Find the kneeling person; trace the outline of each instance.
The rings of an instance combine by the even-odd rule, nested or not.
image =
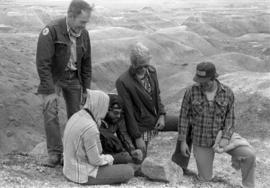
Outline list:
[[[117,94],[109,94],[110,99],[109,110],[104,118],[101,122],[100,131],[100,137],[104,154],[111,154],[114,159],[114,164],[138,163],[141,163],[143,156],[141,150],[135,148],[129,135],[127,131],[125,121],[123,117],[122,108],[122,102],[120,98]]]

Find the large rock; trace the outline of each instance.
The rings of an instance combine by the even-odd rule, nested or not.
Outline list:
[[[171,159],[160,159],[152,157],[147,157],[142,164],[142,165],[141,169],[143,174],[150,179],[160,181],[169,182],[173,184],[180,181],[178,180],[181,179],[183,173],[181,168],[170,160]]]

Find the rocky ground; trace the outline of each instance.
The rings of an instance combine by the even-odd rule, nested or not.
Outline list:
[[[204,60],[212,61],[216,64],[220,80],[232,88],[236,97],[237,131],[249,140],[256,150],[257,156],[257,168],[256,173],[257,187],[269,188],[270,184],[269,138],[270,132],[269,126],[270,118],[270,23],[270,3],[263,0],[254,0],[236,1],[230,0],[208,1],[191,1],[185,0],[168,2],[164,0],[153,1],[149,0],[140,0],[135,3],[119,0],[111,2],[104,0],[95,0],[95,9],[88,27],[91,38],[93,63],[93,88],[110,92],[114,90],[114,80],[129,66],[128,53],[129,45],[137,41],[144,43],[150,50],[153,57],[152,64],[157,67],[159,80],[161,88],[161,95],[168,112],[178,114],[183,94],[187,85],[191,84],[196,64]],[[0,1],[0,132],[0,187],[75,187],[76,185],[66,181],[62,175],[61,168],[51,169],[42,165],[44,158],[30,155],[32,149],[38,144],[44,142],[45,137],[43,125],[41,98],[36,92],[39,81],[35,64],[36,43],[39,31],[51,20],[64,15],[68,3],[60,0],[56,1],[49,0],[45,2],[20,0]],[[230,158],[226,155],[216,155],[214,172],[218,177],[215,182],[200,184],[195,178],[181,177],[174,183],[166,184],[159,182],[153,182],[141,177],[134,178],[122,187],[240,187],[240,173],[233,170],[230,166]],[[169,159],[174,147],[176,133],[162,133],[152,144],[150,153],[164,159]],[[60,119],[62,129],[66,121],[64,105],[61,100]],[[196,169],[193,157],[189,168]]]
[[[62,171],[62,167],[52,168],[46,167],[41,164],[44,159],[42,159],[32,156],[27,153],[14,152],[7,155],[1,160],[0,167],[1,170],[0,175],[0,187],[77,187],[79,186],[66,180],[63,176]],[[214,181],[207,183],[201,183],[194,177],[186,177],[180,176],[172,183],[155,182],[143,177],[133,177],[127,184],[117,185],[114,187],[162,187],[197,188],[235,188],[240,187],[241,175],[239,171],[235,171],[231,166],[230,156],[226,154],[223,155],[217,154],[214,163],[214,172],[215,176]],[[257,188],[267,188],[270,186],[270,182],[268,179],[270,175],[270,162],[269,157],[270,153],[269,146],[270,141],[266,139],[263,141],[259,138],[255,139],[249,139],[250,142],[256,150],[257,157],[256,178]],[[163,133],[154,140],[150,146],[150,151],[149,155],[155,155],[162,159],[166,160],[169,159],[173,151],[175,143],[175,133]],[[195,161],[192,155],[189,168],[196,171]],[[95,187],[110,187],[108,186],[92,186]]]

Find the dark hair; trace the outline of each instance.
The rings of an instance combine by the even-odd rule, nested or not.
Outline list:
[[[90,6],[86,1],[82,0],[72,0],[69,6],[68,11],[67,10],[68,15],[71,15],[75,17],[79,15],[82,11],[86,11],[89,12],[93,11],[93,7]]]
[[[112,93],[108,94],[110,100],[109,103],[109,108],[113,108],[114,104],[115,105],[119,106],[116,108],[122,109],[123,107],[123,102],[120,97],[116,94],[110,94]]]

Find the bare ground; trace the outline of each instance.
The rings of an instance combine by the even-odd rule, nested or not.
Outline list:
[[[73,187],[77,187],[78,185],[68,181],[64,177],[62,173],[62,167],[52,168],[46,167],[41,164],[43,160],[39,160],[25,153],[11,153],[6,155],[1,161],[0,166],[0,187]],[[214,163],[214,173],[216,176],[215,181],[206,183],[201,183],[197,181],[195,177],[181,177],[173,184],[168,184],[160,182],[154,182],[142,177],[136,177],[132,179],[126,184],[118,185],[115,187],[177,187],[200,188],[212,188],[216,187],[223,188],[233,188],[240,187],[241,175],[239,171],[235,171],[230,165],[230,156],[226,154],[221,155],[217,154]],[[270,187],[270,182],[268,179],[270,176],[270,162],[269,157],[270,153],[269,146],[270,140],[265,140],[263,141],[258,138],[249,140],[256,150],[257,156],[256,181],[258,188],[266,188]],[[175,144],[176,133],[161,133],[152,143],[150,146],[150,151],[149,155],[157,155],[161,158],[167,158],[169,159],[173,151]],[[192,155],[189,168],[196,171],[195,161]],[[109,187],[107,186],[93,186],[96,187]]]

